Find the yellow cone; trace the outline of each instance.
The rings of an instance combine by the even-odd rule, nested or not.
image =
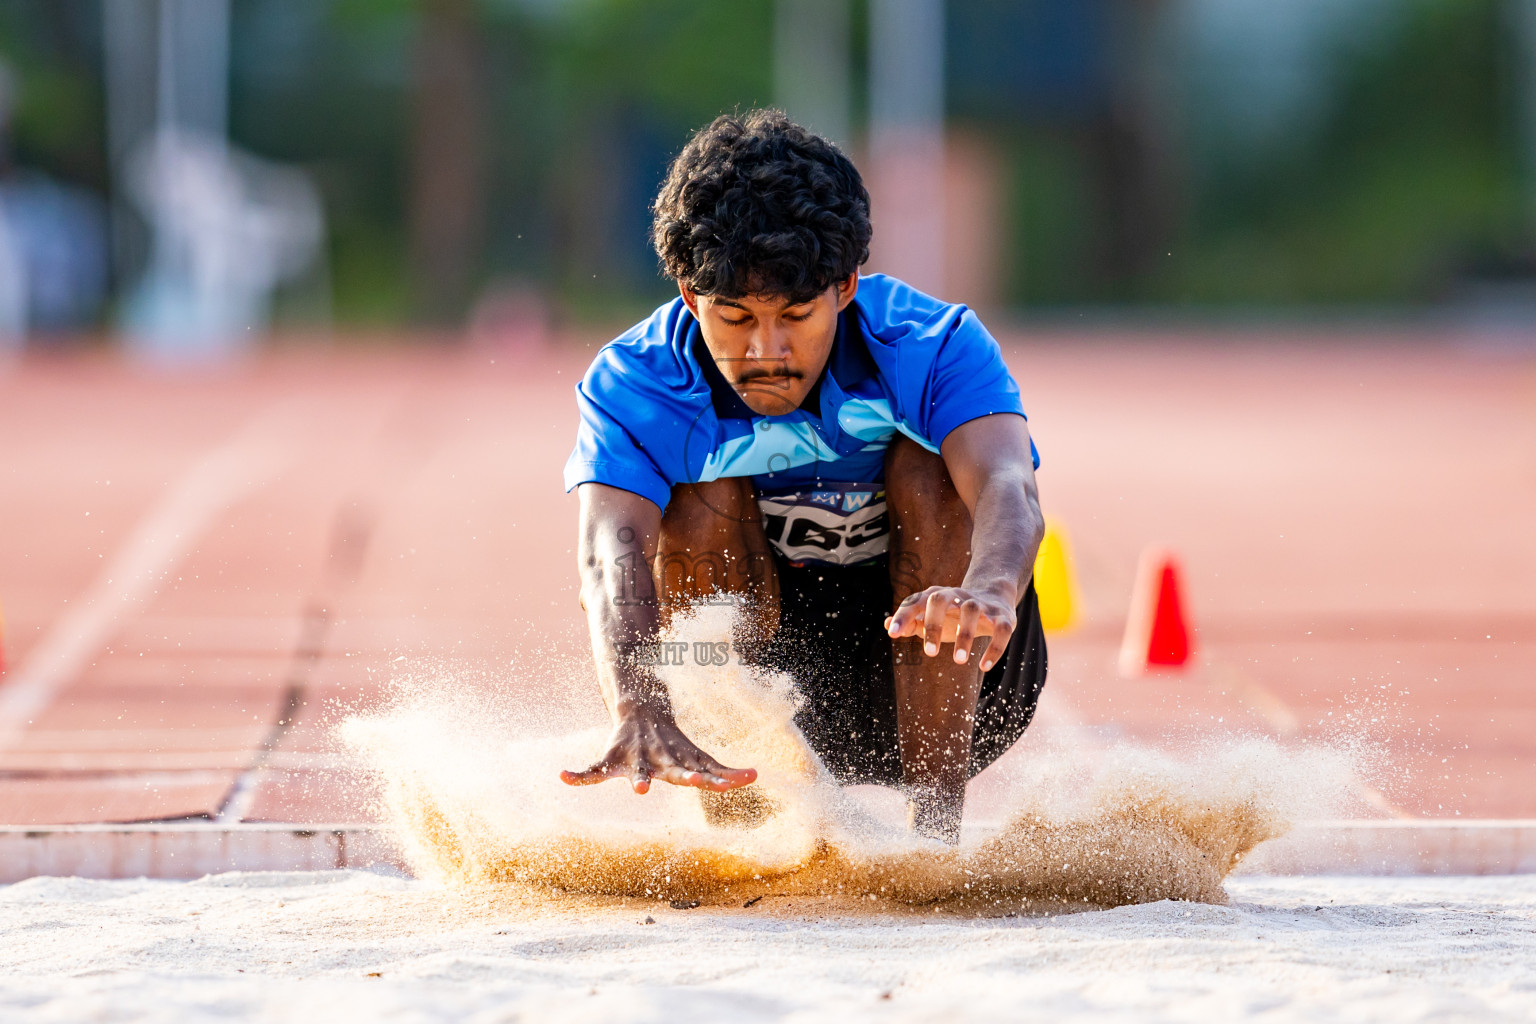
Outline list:
[[[1068,628],[1074,622],[1077,591],[1071,565],[1070,543],[1060,524],[1048,519],[1042,541],[1038,550],[1034,570],[1034,581],[1038,599],[1042,624],[1047,631],[1059,631]]]

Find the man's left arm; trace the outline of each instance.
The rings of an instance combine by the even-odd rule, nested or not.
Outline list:
[[[981,658],[980,669],[985,672],[1003,657],[1016,625],[1016,608],[1029,582],[1044,527],[1039,505],[1028,424],[1023,416],[1003,412],[972,419],[952,429],[941,444],[941,454],[954,485],[972,515],[971,559],[960,587],[932,587],[909,596],[887,623],[891,637],[924,636],[925,654],[936,655],[942,642],[954,641],[954,661],[964,664],[976,636],[992,638]]]

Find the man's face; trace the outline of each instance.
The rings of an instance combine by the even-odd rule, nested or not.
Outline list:
[[[839,313],[854,299],[859,277],[854,274],[806,302],[792,303],[780,296],[769,295],[726,298],[697,294],[680,284],[681,295],[699,323],[704,341],[724,377],[751,410],[761,415],[784,415],[799,407],[827,363],[836,334]]]

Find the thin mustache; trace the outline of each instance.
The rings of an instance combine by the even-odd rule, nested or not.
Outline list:
[[[802,378],[802,374],[795,372],[774,373],[767,371],[749,372],[738,377],[735,383],[739,386],[744,386],[755,381],[763,380],[784,381]]]

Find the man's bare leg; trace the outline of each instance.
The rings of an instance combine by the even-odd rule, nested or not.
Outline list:
[[[653,573],[658,589],[659,609],[664,629],[673,614],[696,601],[718,594],[740,599],[744,615],[739,641],[749,649],[767,642],[777,630],[779,615],[779,583],[751,481],[746,478],[724,478],[713,482],[675,485],[662,521]]]
[[[664,629],[674,614],[700,599],[724,596],[739,599],[741,612],[732,649],[750,658],[756,658],[778,629],[780,605],[779,583],[752,483],[748,478],[725,478],[713,482],[675,485],[662,521],[653,575],[657,585],[660,617]],[[775,810],[756,787],[744,787],[723,792],[699,791],[706,819],[712,825],[755,826]]]
[[[908,798],[909,825],[922,834],[952,842],[958,842],[981,676],[976,656],[963,665],[954,663],[952,643],[944,643],[937,656],[924,656],[921,636],[892,640],[899,748]],[[908,596],[931,586],[959,586],[970,564],[971,516],[950,478],[942,458],[903,436],[892,442],[886,457],[886,490],[892,525],[890,561],[895,607]],[[985,638],[975,650],[985,649]]]

